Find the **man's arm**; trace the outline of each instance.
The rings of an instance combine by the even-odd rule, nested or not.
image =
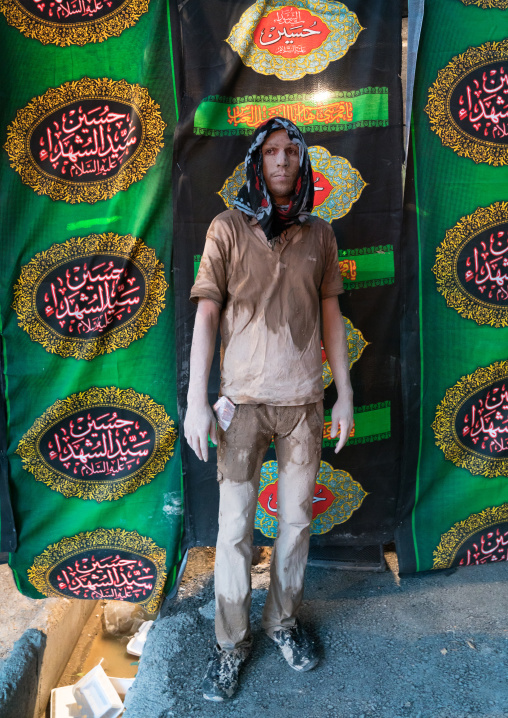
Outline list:
[[[200,298],[198,304],[193,335],[190,359],[190,375],[187,399],[187,410],[184,425],[184,434],[188,443],[200,460],[208,461],[208,434],[214,444],[217,444],[215,416],[208,402],[208,382],[215,344],[220,315],[220,309],[217,303],[210,299]]]
[[[345,444],[353,427],[353,395],[349,375],[349,364],[345,326],[338,302],[338,298],[335,296],[322,300],[323,340],[326,356],[332,372],[338,393],[338,398],[332,409],[332,422],[330,434],[331,438],[336,437],[340,425],[340,438],[335,448],[337,454]]]

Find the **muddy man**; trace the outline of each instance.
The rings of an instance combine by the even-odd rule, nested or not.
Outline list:
[[[353,426],[352,390],[350,385],[345,327],[337,298],[343,291],[334,232],[328,223],[312,215],[314,192],[312,168],[303,136],[292,122],[275,117],[256,129],[245,161],[246,181],[236,197],[235,208],[219,214],[210,225],[200,267],[190,298],[198,305],[191,352],[187,413],[184,426],[185,438],[200,460],[208,460],[208,436],[217,447],[220,494],[219,527],[215,559],[216,631],[217,642],[203,681],[203,697],[217,702],[231,697],[237,688],[239,671],[249,656],[252,642],[250,624],[252,540],[261,466],[266,452],[273,438],[278,462],[278,532],[271,558],[270,585],[261,623],[290,666],[297,671],[311,670],[318,662],[316,648],[296,617],[303,593],[304,574],[308,553],[314,489],[319,470],[323,429],[323,397],[321,335],[339,396],[332,410],[331,438],[341,434],[334,452],[341,450]],[[221,394],[233,417],[218,425],[207,398],[208,380],[219,322],[221,334]]]

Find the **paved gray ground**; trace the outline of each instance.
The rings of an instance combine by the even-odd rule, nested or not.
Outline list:
[[[220,705],[204,701],[199,688],[213,642],[213,595],[211,577],[206,576],[193,595],[182,591],[165,616],[157,621],[149,634],[134,688],[128,698],[125,718],[186,718],[190,716],[234,716],[238,718],[425,718],[495,718],[508,716],[508,575],[505,563],[457,570],[446,575],[442,572],[400,579],[390,571],[380,574],[312,568],[307,569],[305,601],[300,616],[318,641],[323,659],[315,670],[301,675],[291,670],[260,628],[261,609],[266,595],[267,566],[255,566],[252,619],[255,642],[254,652],[242,675],[241,686],[234,700]]]

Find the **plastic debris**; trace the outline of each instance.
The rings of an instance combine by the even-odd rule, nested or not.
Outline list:
[[[81,711],[78,715],[81,718],[116,718],[121,715],[124,709],[123,702],[103,669],[100,663],[88,673],[77,683],[73,687],[73,693],[77,704]]]
[[[141,656],[146,640],[148,632],[153,624],[153,621],[145,621],[141,626],[137,632],[129,642],[127,645],[126,649],[129,654],[137,656]]]
[[[107,677],[100,663],[90,671],[75,685],[53,689],[51,693],[51,718],[116,718],[122,714],[124,710],[123,701],[127,692],[134,682],[134,678],[128,678]]]

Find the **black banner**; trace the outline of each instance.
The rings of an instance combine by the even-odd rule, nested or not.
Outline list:
[[[254,129],[271,116],[281,115],[295,122],[305,135],[313,165],[316,196],[315,213],[333,224],[346,291],[339,301],[346,320],[355,410],[355,428],[345,448],[336,456],[330,438],[330,413],[336,394],[324,353],[325,416],[322,461],[315,502],[326,509],[315,513],[312,529],[314,546],[374,544],[392,540],[400,470],[401,416],[399,348],[399,245],[401,214],[401,170],[402,158],[400,64],[400,9],[398,1],[352,0],[347,3],[294,0],[291,4],[275,1],[189,0],[178,9],[172,7],[173,37],[180,42],[179,63],[181,113],[175,136],[174,186],[175,240],[174,248],[180,412],[185,410],[194,308],[188,299],[211,219],[229,207],[243,181],[242,164]],[[210,545],[215,542],[218,502],[214,448],[207,464],[199,462],[187,445],[182,446],[187,512],[187,544]],[[263,464],[255,542],[268,544],[273,533],[273,494],[265,488],[276,480],[275,451],[271,448]],[[216,400],[219,386],[218,350],[213,361],[209,391],[210,404]]]

